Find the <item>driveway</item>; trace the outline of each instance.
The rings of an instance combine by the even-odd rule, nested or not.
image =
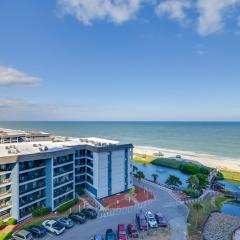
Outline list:
[[[87,240],[92,238],[96,234],[101,234],[104,236],[106,229],[111,228],[114,230],[116,230],[118,224],[121,223],[127,224],[131,223],[135,223],[135,215],[140,211],[152,211],[153,213],[160,212],[164,214],[169,222],[170,226],[171,234],[171,240],[186,240],[187,231],[186,228],[186,222],[188,211],[187,207],[183,204],[175,199],[172,194],[159,186],[157,186],[146,181],[142,181],[141,183],[135,181],[135,184],[145,188],[155,193],[155,199],[129,208],[123,209],[115,209],[108,212],[100,212],[98,218],[94,220],[90,220],[86,223],[82,225],[76,224],[72,229],[68,230],[61,236],[56,236],[49,234],[43,239],[48,240],[71,240],[75,239],[82,240]]]

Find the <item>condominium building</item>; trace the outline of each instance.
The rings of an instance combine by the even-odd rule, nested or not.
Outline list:
[[[132,186],[132,144],[120,144],[120,142],[96,138],[73,138],[55,137],[51,139],[50,135],[46,133],[38,133],[0,129],[0,219],[5,220],[11,217],[22,220],[30,216],[33,210],[42,207],[49,207],[53,211],[59,206],[65,202],[75,198],[80,188],[84,188],[93,198],[99,199],[125,191],[129,190]]]

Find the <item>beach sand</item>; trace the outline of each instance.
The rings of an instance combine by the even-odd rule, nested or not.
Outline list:
[[[177,154],[182,156],[181,160],[185,160],[193,162],[197,162],[206,166],[219,169],[220,170],[227,170],[236,172],[240,172],[240,159],[234,159],[205,154],[197,154],[192,152],[184,151],[179,151],[164,149],[145,146],[135,146],[134,149],[134,153],[140,154],[144,154],[154,156],[154,154],[158,153],[160,152],[164,154],[164,157],[170,157],[175,158]]]

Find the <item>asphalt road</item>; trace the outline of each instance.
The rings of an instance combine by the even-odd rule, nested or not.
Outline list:
[[[159,212],[163,213],[167,219],[169,223],[171,231],[172,240],[186,240],[186,220],[188,211],[186,206],[177,201],[171,194],[164,190],[159,187],[153,185],[149,183],[145,182],[140,183],[136,182],[136,184],[143,186],[151,191],[155,193],[155,199],[144,204],[139,205],[128,209],[124,209],[116,210],[105,213],[100,213],[98,218],[94,220],[89,220],[84,224],[76,224],[72,229],[66,230],[64,234],[57,236],[49,233],[43,240],[72,240],[76,239],[81,240],[88,240],[92,238],[95,234],[102,234],[104,237],[106,229],[111,228],[116,231],[117,225],[120,223],[128,224],[131,223],[135,223],[135,215],[142,210],[144,212],[149,210],[154,213]]]

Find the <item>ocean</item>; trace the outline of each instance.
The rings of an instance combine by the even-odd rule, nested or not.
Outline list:
[[[134,145],[155,147],[180,151],[190,151],[196,154],[206,154],[230,158],[240,159],[240,122],[85,122],[53,121],[49,122],[41,121],[26,121],[24,122],[0,122],[0,127],[5,128],[9,128],[25,130],[39,130],[48,132],[54,135],[70,136],[75,137],[89,137],[93,136],[117,140],[127,143],[133,143]]]

